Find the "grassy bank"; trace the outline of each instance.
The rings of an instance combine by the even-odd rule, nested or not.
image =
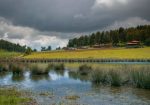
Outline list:
[[[31,102],[32,100],[32,99],[25,97],[24,93],[25,95],[25,93],[19,91],[13,88],[0,88],[0,105],[31,105],[28,103],[33,103]],[[30,104],[33,105],[37,105],[35,104]]]
[[[150,53],[149,55],[150,49],[150,47],[145,47],[145,48],[129,49],[123,48],[119,48],[105,49],[101,49],[87,50],[83,50],[67,51],[59,51],[43,52],[35,52],[30,55],[23,57],[26,58],[61,58],[59,59],[64,58],[69,58],[67,59],[72,58],[111,58],[118,59],[116,58],[123,59],[146,59],[150,58]]]
[[[10,58],[17,57],[21,55],[21,53],[13,52],[11,52],[3,50],[0,49],[0,58]]]

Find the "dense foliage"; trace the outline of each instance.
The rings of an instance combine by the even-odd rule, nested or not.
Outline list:
[[[2,39],[0,39],[0,49],[7,50],[7,51],[20,52],[25,52],[27,48],[26,46],[22,46],[18,44],[16,44],[6,41]]]
[[[149,45],[149,40],[146,39],[150,39],[150,25],[145,25],[143,26],[138,26],[135,28],[132,27],[132,28],[125,29],[123,28],[122,27],[116,30],[105,31],[101,32],[92,33],[91,35],[84,35],[78,38],[70,39],[68,43],[68,47],[76,47],[87,46],[91,46],[97,44],[106,44],[110,43],[114,46],[118,46],[124,44],[125,46],[125,43],[129,41],[136,40],[140,41],[145,44],[148,45]]]

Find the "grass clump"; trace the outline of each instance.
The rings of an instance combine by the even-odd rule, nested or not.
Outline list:
[[[107,73],[106,72],[102,70],[97,70],[99,71],[93,71],[92,76],[91,74],[91,79],[92,83],[96,84],[97,85],[102,84],[106,84],[107,82]]]
[[[78,73],[80,73],[82,75],[87,75],[90,71],[91,73],[92,67],[85,64],[80,66],[79,67]]]
[[[0,64],[0,72],[7,71],[9,70],[2,64]]]
[[[20,76],[18,75],[22,76],[23,74],[23,69],[21,67],[14,65],[13,65],[11,69],[14,76],[15,75]]]
[[[5,88],[0,88],[0,105],[27,105],[25,104],[31,101],[31,99],[29,98],[24,97],[22,93],[14,89],[5,89],[7,88],[3,89]]]
[[[59,64],[54,64],[54,70],[64,70],[65,68],[63,63]]]
[[[121,86],[122,82],[122,80],[121,76],[120,71],[116,70],[110,70],[109,73],[109,81],[112,87],[113,86]]]
[[[72,95],[70,96],[66,96],[65,99],[74,100],[76,100],[80,98],[80,97],[76,95]]]
[[[38,66],[35,65],[31,67],[31,74],[34,75],[48,75],[49,71],[49,69],[46,69],[42,70],[44,69],[39,69]]]
[[[139,88],[148,89],[150,89],[150,71],[149,70],[145,70],[145,68],[144,68],[140,70],[135,70],[131,72],[131,80],[134,85]]]

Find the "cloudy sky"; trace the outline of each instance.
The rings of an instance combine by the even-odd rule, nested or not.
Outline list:
[[[25,44],[34,48],[40,49],[41,46],[45,46],[52,45],[53,49],[59,46],[64,47],[67,43],[69,38],[73,38],[79,36],[83,34],[88,34],[94,32],[98,30],[113,29],[120,27],[128,27],[147,24],[150,24],[150,14],[149,10],[150,0],[0,0],[0,38],[8,40],[12,42],[19,43],[24,46]]]

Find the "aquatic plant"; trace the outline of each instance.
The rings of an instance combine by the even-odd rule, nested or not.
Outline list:
[[[31,74],[34,75],[48,75],[49,71],[49,69],[45,69],[45,70],[38,68],[38,66],[34,65],[31,67]]]
[[[4,64],[0,64],[0,72],[7,71],[8,71],[8,70],[5,66]]]
[[[46,67],[47,72],[48,71],[54,68],[54,64],[51,63],[47,65],[49,66]]]
[[[11,69],[14,76],[15,75],[23,75],[23,69],[20,67],[16,65],[12,65]]]
[[[54,70],[64,70],[64,68],[65,68],[63,63],[59,64],[58,62],[58,64],[54,64]]]
[[[122,80],[121,75],[119,70],[113,70],[113,69],[109,71],[109,81],[112,87],[113,86],[121,86],[122,82]]]
[[[78,73],[80,73],[82,75],[87,75],[90,71],[91,73],[92,67],[85,64],[84,65],[80,65],[79,68]]]
[[[150,89],[150,69],[145,67],[144,67],[139,70],[135,70],[131,71],[131,80],[133,84],[134,85],[139,88]]]
[[[92,83],[97,84],[106,84],[108,82],[107,79],[107,73],[103,70],[95,70],[97,71],[93,71],[91,77],[91,79]]]
[[[17,89],[11,88],[0,88],[0,105],[28,105],[30,103],[34,103],[34,105],[36,105],[36,102],[32,102],[34,101],[30,98],[24,95],[26,94],[26,93],[22,91],[18,91]]]

